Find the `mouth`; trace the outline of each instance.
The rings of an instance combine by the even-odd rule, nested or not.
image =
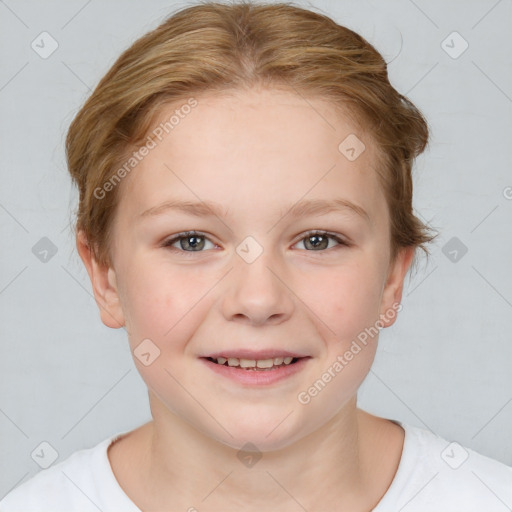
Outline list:
[[[207,360],[218,365],[251,371],[270,371],[278,369],[282,367],[289,366],[297,363],[300,359],[304,359],[303,357],[283,356],[275,357],[271,357],[263,359],[252,359],[218,356],[220,357],[206,357]]]
[[[246,387],[258,387],[271,385],[286,380],[299,373],[308,365],[307,361],[311,359],[311,356],[279,350],[263,350],[257,351],[240,349],[238,350],[226,351],[208,355],[200,358],[210,370],[222,377],[238,383]]]

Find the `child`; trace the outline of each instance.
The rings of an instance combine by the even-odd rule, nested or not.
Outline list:
[[[149,390],[152,421],[130,432],[120,433],[42,472],[10,493],[0,504],[0,511],[279,511],[410,512],[499,511],[511,508],[512,468],[428,432],[400,422],[374,416],[356,408],[357,391],[372,366],[379,330],[393,324],[399,311],[404,279],[420,250],[435,238],[413,214],[411,166],[428,142],[428,127],[420,112],[390,85],[383,57],[360,36],[324,16],[289,4],[262,5],[205,3],[178,12],[123,53],[72,122],[66,143],[69,171],[79,190],[76,246],[88,272],[103,323],[112,328],[126,327],[135,363]]]

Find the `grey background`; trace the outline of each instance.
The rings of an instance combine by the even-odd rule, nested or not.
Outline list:
[[[415,210],[441,232],[429,262],[421,260],[417,272],[407,280],[399,322],[382,332],[376,362],[360,393],[360,406],[374,413],[426,428],[512,466],[512,337],[512,238],[509,233],[512,217],[512,148],[512,82],[510,25],[512,6],[511,0],[321,1],[295,3],[323,12],[369,39],[386,58],[392,83],[424,112],[433,130],[429,150],[418,160],[415,172]],[[77,198],[65,169],[63,146],[66,129],[79,107],[122,50],[172,12],[190,2],[141,1],[26,1],[0,0],[0,160],[1,164],[0,225],[2,231],[0,283],[1,332],[0,455],[0,496],[41,469],[30,454],[45,440],[57,451],[60,462],[76,450],[93,445],[116,432],[132,429],[150,419],[146,389],[132,362],[124,330],[112,330],[101,325],[88,278],[76,252],[70,222]],[[44,60],[30,46],[42,31],[48,31],[60,47]],[[452,58],[440,45],[455,30],[470,44],[458,58]],[[45,236],[56,246],[57,253],[43,263],[31,249]],[[454,236],[469,249],[455,262],[449,259]],[[452,53],[460,48],[460,42],[448,40]]]

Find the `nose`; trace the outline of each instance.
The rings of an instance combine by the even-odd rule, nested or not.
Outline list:
[[[250,325],[279,324],[291,317],[294,307],[293,294],[286,285],[286,281],[275,260],[271,258],[270,251],[264,251],[253,263],[248,263],[235,254],[234,267],[225,283],[225,290],[223,295],[222,310],[226,320],[245,323]]]

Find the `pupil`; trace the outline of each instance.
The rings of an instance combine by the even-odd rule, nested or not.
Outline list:
[[[196,236],[191,236],[184,239],[183,238],[181,244],[183,249],[191,248],[194,250],[199,250],[203,248],[205,242],[202,239],[202,237]]]
[[[199,250],[203,248],[205,241],[199,236],[191,236],[187,238],[182,240],[181,244],[183,249],[190,248],[195,250]],[[321,248],[327,248],[326,242],[328,242],[327,238],[321,235],[310,235],[306,241],[306,246],[311,246],[307,248],[311,248],[316,249]]]
[[[315,249],[318,248],[326,248],[327,246],[325,242],[328,242],[328,239],[321,235],[313,235],[309,237],[308,237],[307,241],[310,246]]]

